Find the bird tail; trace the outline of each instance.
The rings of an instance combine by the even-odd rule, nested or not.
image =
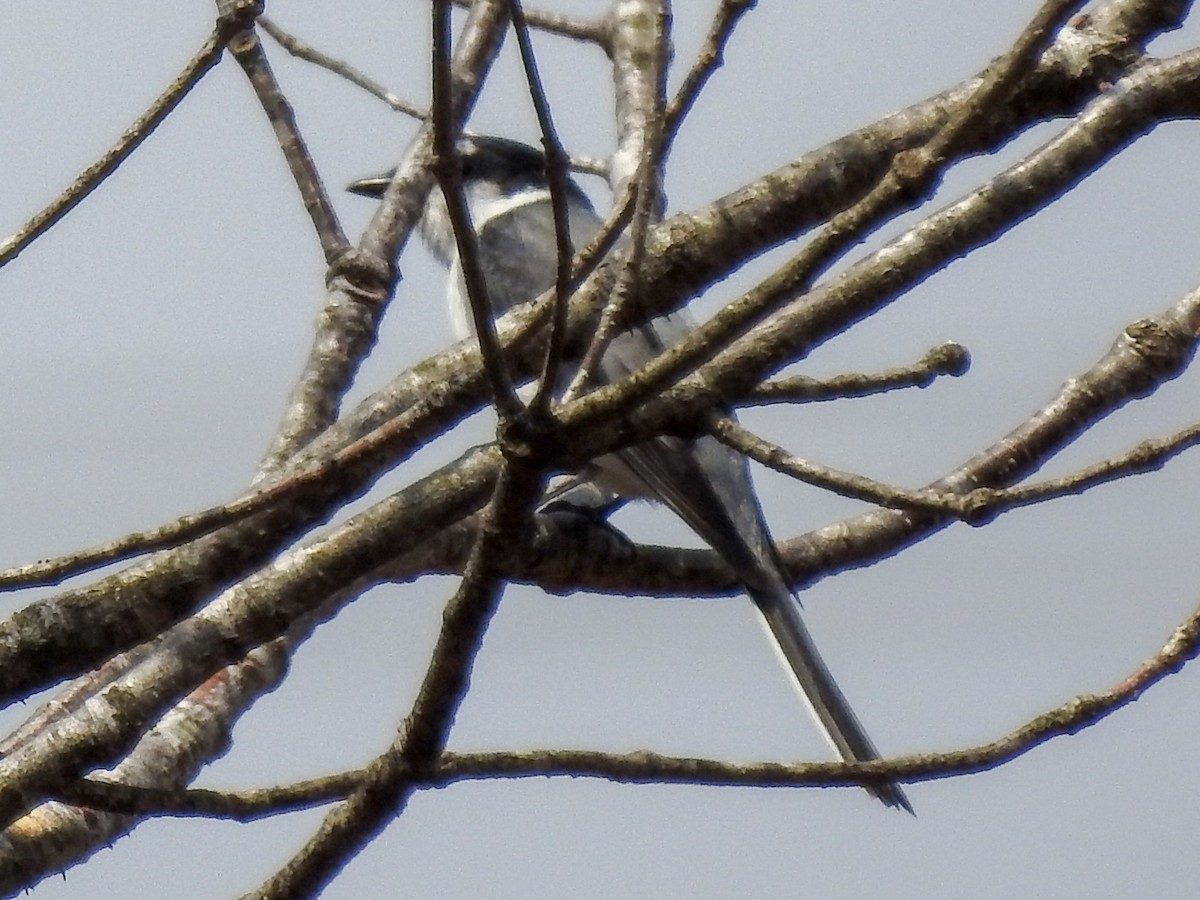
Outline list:
[[[777,648],[825,737],[844,762],[868,762],[881,757],[816,649],[802,618],[800,603],[788,586],[783,567],[753,490],[745,460],[710,436],[691,441],[663,436],[618,452],[619,461],[646,484],[651,494],[661,499],[732,566],[763,618]],[[887,805],[914,812],[899,784],[882,781],[866,786],[866,790]]]
[[[843,761],[864,762],[879,759],[880,755],[819,654],[801,617],[798,601],[787,587],[781,582],[776,585],[760,587],[748,586],[748,591],[772,636],[774,645],[794,678],[812,714],[825,736]],[[915,813],[900,784],[889,781],[865,785],[867,791],[886,805]]]

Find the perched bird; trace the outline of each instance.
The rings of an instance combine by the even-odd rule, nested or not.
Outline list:
[[[818,653],[802,619],[800,604],[788,585],[776,547],[768,531],[744,458],[708,436],[690,441],[664,435],[600,459],[592,467],[603,490],[624,498],[643,497],[662,501],[729,563],[744,585],[822,731],[842,760],[867,762],[880,756]],[[554,285],[558,251],[543,152],[533,147],[503,138],[470,136],[459,142],[464,190],[478,242],[478,254],[495,316],[537,297]],[[674,312],[616,336],[600,360],[596,378],[608,384],[634,371],[684,336],[692,328],[686,314]],[[419,227],[432,253],[451,270],[447,297],[455,330],[461,338],[472,334],[472,323],[456,246],[443,197],[434,189]],[[603,225],[580,186],[567,180],[570,237],[575,248],[583,247]],[[884,783],[866,788],[885,804],[913,811],[899,785]],[[362,196],[381,197],[393,173],[354,181],[349,190]]]

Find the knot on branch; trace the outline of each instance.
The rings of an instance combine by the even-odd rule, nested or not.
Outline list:
[[[219,43],[229,45],[245,32],[252,30],[258,17],[264,12],[265,0],[216,0],[217,9],[216,32]]]
[[[931,374],[942,374],[957,377],[964,375],[969,369],[971,364],[971,357],[967,348],[960,344],[952,342],[948,342],[930,350],[926,356],[924,362]]]
[[[911,204],[915,204],[931,193],[940,177],[939,161],[926,146],[904,150],[896,154],[892,162],[890,173],[895,187],[901,198]]]
[[[328,267],[326,274],[326,283],[327,287],[340,278],[346,281],[351,291],[361,297],[379,303],[384,301],[399,277],[393,260],[385,260],[377,255],[365,252],[355,247],[350,247],[335,257]]]
[[[565,449],[557,422],[552,416],[534,413],[526,408],[517,415],[502,417],[497,429],[497,444],[505,460],[512,465],[543,470],[549,469],[563,458]]]
[[[969,525],[976,527],[990,523],[1003,509],[999,494],[995,489],[987,487],[980,487],[972,490],[961,499],[959,510],[962,521]]]
[[[668,434],[685,439],[694,439],[710,433],[716,420],[730,415],[733,406],[728,398],[705,381],[691,380],[674,387],[667,398],[648,407],[650,418],[640,417],[656,433]]]
[[[1195,351],[1196,335],[1175,324],[1158,319],[1144,319],[1133,323],[1125,329],[1124,336],[1129,346],[1144,362],[1150,376],[1159,381],[1174,377],[1181,373]]]

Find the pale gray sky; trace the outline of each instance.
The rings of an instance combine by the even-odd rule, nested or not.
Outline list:
[[[254,472],[306,353],[323,286],[323,260],[265,121],[236,65],[226,59],[114,177],[0,275],[0,417],[0,566],[66,552],[233,497]],[[1193,777],[1200,673],[1193,665],[1094,729],[1052,742],[996,772],[911,787],[917,819],[880,808],[861,791],[622,786],[584,779],[470,783],[418,794],[405,814],[347,868],[325,896],[816,897],[958,898],[1179,896],[1194,880],[1200,792]],[[982,530],[959,524],[891,560],[824,581],[802,596],[817,640],[884,753],[946,750],[993,739],[1075,694],[1106,689],[1156,649],[1196,603],[1198,453],[1192,451],[1158,473],[1007,515]],[[802,365],[818,375],[908,363],[946,339],[972,350],[972,372],[929,390],[747,415],[747,422],[807,458],[916,487],[1004,435],[1101,356],[1127,323],[1163,309],[1200,280],[1196,251],[1200,137],[1188,122],[1160,128],[1053,208],[936,276]],[[561,597],[513,588],[490,630],[450,746],[456,749],[578,747],[758,759],[824,759],[827,752],[780,672],[748,602]],[[718,73],[678,140],[667,185],[674,210],[697,206],[804,151],[970,76],[1005,48],[1038,4],[939,3],[764,3],[743,22]],[[205,3],[93,2],[51,15],[43,4],[10,0],[0,41],[0,117],[6,124],[0,231],[9,234],[106,148],[204,42],[213,14]],[[240,722],[232,751],[200,776],[203,786],[251,788],[360,766],[385,748],[415,691],[452,580],[431,579],[367,594],[301,648],[288,681]],[[230,897],[251,889],[295,852],[324,814],[316,810],[249,825],[182,819],[153,820],[32,897]],[[427,94],[428,3],[369,0],[328,5],[279,1],[268,12],[283,26],[420,102]],[[331,187],[393,164],[413,125],[334,77],[287,58],[267,44],[319,167]],[[417,250],[354,399],[450,342],[441,271]],[[560,127],[571,150],[602,156],[612,145],[607,65],[597,51],[546,37],[537,42]],[[1051,467],[1059,473],[1195,422],[1197,376],[1192,372],[1100,425]],[[755,471],[776,535],[788,537],[862,508]],[[532,140],[535,125],[509,55],[490,84],[471,127]],[[998,157],[972,161],[948,177],[939,206],[1058,130],[1052,123]],[[688,64],[716,4],[677,4],[677,61]],[[638,508],[618,520],[634,535],[693,542],[666,513]],[[403,470],[407,478],[488,433],[478,420]],[[371,203],[338,192],[336,202],[352,237],[366,225]],[[717,288],[700,307],[707,312],[767,270],[765,262]],[[1196,25],[1151,47],[1162,56],[1196,44]],[[34,593],[0,596],[4,613],[24,605]],[[579,1],[556,7],[594,13],[608,4]]]

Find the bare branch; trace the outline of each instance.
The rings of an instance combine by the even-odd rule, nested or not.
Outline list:
[[[883,180],[860,201],[832,219],[827,227],[790,261],[756,288],[617,386],[591,394],[580,408],[581,415],[610,415],[631,409],[636,403],[655,394],[672,381],[713,356],[718,350],[786,303],[805,293],[819,274],[872,231],[927,196],[950,161],[949,156],[995,104],[1007,99],[1015,84],[1035,60],[1034,53],[1048,41],[1059,21],[1081,2],[1058,0],[1047,4],[1010,53],[993,65],[972,95],[918,157],[896,157]],[[610,406],[619,393],[624,402]]]
[[[196,775],[204,764],[227,749],[237,715],[228,710],[246,710],[254,700],[277,687],[287,669],[285,665],[272,665],[261,648],[252,656],[256,664],[239,666],[209,681],[174,707],[140,739],[134,750],[105,776],[139,788],[123,788],[136,794],[150,789],[154,795],[174,794]],[[108,814],[97,811],[103,807],[87,808],[60,802],[48,802],[36,807],[0,834],[0,891],[11,893],[44,877],[64,870],[135,826],[137,819],[127,814],[140,811],[131,807]],[[149,658],[152,654],[124,653],[131,665]],[[116,672],[100,673],[112,677]]]
[[[914,232],[921,238],[893,244],[854,267],[754,337],[744,357],[716,361],[702,375],[722,396],[740,396],[758,373],[797,353],[797,349],[882,305],[934,267],[986,241],[1078,181],[1082,174],[1164,118],[1182,114],[1194,105],[1193,83],[1200,78],[1200,55],[1192,53],[1143,66],[1127,78],[1123,89],[1100,97],[1086,116],[1008,175],[927,220]],[[68,594],[69,602],[37,603],[41,611],[25,620],[21,638],[11,643],[0,673],[0,696],[12,696],[33,684],[72,674],[113,649],[112,641],[145,639],[144,630],[169,621],[218,579],[226,579],[269,553],[321,510],[303,504],[278,514],[287,527],[249,520],[244,529],[214,534],[182,556],[153,562],[154,578],[146,578],[148,570],[136,569],[105,580],[87,590]],[[409,436],[416,443],[477,404],[479,369],[464,365],[461,347],[422,365],[418,373],[402,376],[392,388],[364,402],[362,415],[351,416],[328,436],[331,443],[410,405]],[[600,389],[562,410],[564,417],[602,408],[602,403],[628,403],[627,385]],[[662,264],[673,257],[663,253],[647,271],[646,298],[670,303]],[[517,340],[546,309],[535,304],[506,318],[506,340]],[[102,635],[106,640],[83,651],[78,645],[55,649],[56,635]],[[585,312],[591,299],[584,289],[572,306]],[[691,245],[685,256],[673,258],[673,266],[693,261]],[[45,624],[44,630],[28,626],[34,620]],[[355,478],[369,479],[369,472],[355,472]],[[264,535],[271,535],[272,546],[263,546]],[[695,333],[706,338],[707,323]],[[110,598],[120,595],[119,610]],[[67,614],[74,625],[56,617]],[[4,622],[0,635],[12,626]]]
[[[392,283],[391,259],[403,242],[395,190],[363,242],[364,252],[338,255],[330,269],[331,294],[367,310],[328,309],[338,343],[320,347],[336,359],[313,362],[321,368],[292,408],[263,472],[299,471],[291,510],[278,509],[261,495],[250,520],[236,524],[90,587],[31,607],[0,629],[4,677],[27,683],[56,678],[64,665],[88,667],[120,647],[145,639],[284,549],[411,448],[478,403],[485,392],[477,356],[459,348],[406,375],[332,426],[355,365],[354,340],[370,339]],[[288,654],[324,614],[332,614],[366,578],[360,570],[387,557],[361,521],[278,557],[278,569],[263,569],[193,619],[80,679],[12,737],[0,763],[0,811],[13,814],[88,767],[116,760],[161,710],[170,710],[124,761],[159,787],[185,782],[262,688],[235,689],[236,677],[278,684]],[[659,228],[641,278],[649,288],[628,313],[633,317],[671,308],[753,255],[851,203],[889,165],[903,177],[923,172],[921,154],[896,153],[920,145],[959,112],[969,116],[977,81],[864,130],[860,146],[848,139],[831,148],[835,188],[825,190],[808,157],[741,194],[743,208],[719,207],[729,230],[691,241],[683,226],[705,222],[686,216]],[[938,252],[920,259],[893,245],[839,282],[810,293],[804,310],[786,310],[748,339],[710,344],[729,348],[701,370],[709,385],[687,382],[616,428],[569,424],[579,454],[692,421],[716,401],[746,397],[773,367],[890,301],[937,262]],[[1170,24],[1181,4],[1112,0],[1074,21],[1036,66],[1028,57],[1025,76],[1009,74],[1018,96],[1010,103],[975,110],[975,122],[946,138],[949,157],[997,146],[1037,118],[1075,110],[1084,95],[1107,89],[1136,58],[1146,34]],[[1195,315],[1139,323],[1106,360],[1111,369],[1069,389],[1029,423],[935,488],[977,498],[989,515],[996,496],[973,485],[1008,483],[1050,456],[1099,416],[1178,372],[1194,343]],[[931,533],[945,520],[946,510],[879,511],[788,545],[793,570],[804,581]],[[477,539],[465,515],[477,506],[501,468],[494,451],[483,451],[442,474],[440,493],[405,496],[440,522],[406,520],[412,531],[390,536],[427,541],[438,526]],[[0,858],[26,860],[19,838],[38,834],[47,846],[92,821],[96,833],[70,845],[77,854],[132,824],[99,820],[90,810],[39,807],[0,837]],[[1151,467],[1197,439],[1190,430],[1057,481],[998,492],[1014,504],[1041,492],[1062,492]],[[1142,128],[1187,110],[1190,73],[1177,61],[1142,65],[1156,70],[1143,80],[1125,79],[1109,92],[1138,91],[1147,109]],[[535,331],[547,319],[548,299],[514,318],[497,333],[523,378],[545,358]],[[699,576],[704,591],[728,576],[713,555],[648,548],[684,574],[663,592],[691,592],[687,579]],[[951,254],[970,249],[988,228],[966,217],[967,238],[934,229],[912,232],[909,241],[939,243]],[[338,477],[347,494],[334,498],[320,468],[358,438],[361,457]],[[247,660],[171,706],[174,697],[193,689],[204,667],[238,659],[257,641],[281,634]],[[533,554],[554,552],[556,534],[538,544],[537,528],[517,567],[536,578],[553,568]],[[401,528],[400,501],[372,511],[371,528]],[[253,25],[253,4],[227,4],[234,35]],[[587,323],[588,286],[569,312],[572,340]],[[424,186],[411,165],[398,180],[412,187],[402,203],[419,205]],[[154,741],[174,729],[184,738],[160,754],[166,764],[156,771]],[[1045,183],[1022,171],[1011,183],[1042,197]],[[1099,128],[1101,157],[1122,147],[1105,129]],[[200,712],[206,694],[229,688],[229,698]],[[1003,197],[989,211],[1010,222],[1013,208]],[[199,720],[206,724],[202,740],[181,734]],[[580,582],[578,573],[556,576],[564,589]],[[751,191],[765,188],[776,196],[756,202]],[[618,264],[596,278],[597,285],[621,270]],[[401,538],[389,550],[416,552]],[[647,139],[639,158],[644,167],[653,141]],[[634,560],[652,558],[645,548],[632,549]],[[637,569],[620,572],[636,588]],[[428,158],[418,144],[416,169]],[[705,264],[689,269],[688,253]],[[852,285],[865,291],[847,302]],[[294,455],[311,440],[310,453]]]
[[[72,722],[54,722],[0,761],[0,822],[8,824],[68,773],[112,763],[130,749],[146,725],[217,670],[239,660],[258,645],[276,637],[324,606],[330,596],[354,583],[399,552],[404,552],[476,509],[495,483],[499,454],[491,449],[470,453],[448,472],[423,479],[399,496],[388,498],[348,520],[333,534],[318,538],[237,583],[201,610],[164,632],[153,658],[112,680],[105,690],[84,700]],[[449,501],[440,517],[428,507]]]
[[[1190,87],[1200,80],[1200,52],[1190,52],[1137,69],[1116,89],[1100,97],[1063,133],[964,199],[937,212],[894,241],[805,296],[805,302],[783,310],[699,373],[723,397],[743,396],[770,371],[811,350],[823,336],[832,335],[882,307],[937,268],[988,241],[1057,198],[1119,150],[1146,133],[1154,124],[1191,113],[1197,104]],[[721,347],[794,298],[798,286],[793,276],[806,267],[807,250],[641,369],[616,385],[601,388],[560,411],[564,422],[577,423],[630,410],[713,355]],[[655,313],[669,307],[674,290],[664,282],[674,264],[685,265],[682,258],[667,264],[666,253],[656,253],[646,272],[648,284],[642,295]],[[701,230],[693,243],[683,240],[675,220],[668,220],[659,229],[673,247],[686,246],[687,261],[702,268],[708,263],[696,255],[704,243]],[[586,284],[578,301],[584,305],[593,299]],[[725,205],[717,204],[703,215],[719,217]],[[601,291],[605,285],[597,279],[590,289]]]
[[[446,608],[432,658],[411,711],[391,748],[367,767],[362,783],[344,804],[327,817],[319,830],[299,853],[254,894],[258,897],[292,897],[326,883],[394,816],[401,811],[425,774],[444,750],[453,719],[465,695],[476,654],[503,590],[504,564],[514,531],[520,533],[544,482],[538,470],[525,465],[526,453],[508,454],[475,549],[459,589]]]
[[[1095,726],[1200,655],[1200,613],[1199,609],[1176,628],[1163,647],[1118,684],[1102,693],[1076,696],[995,741],[962,750],[911,755],[863,763],[829,762],[792,764],[774,763],[730,763],[717,760],[668,756],[644,750],[626,754],[579,750],[538,750],[522,752],[444,753],[428,773],[413,779],[422,786],[443,786],[457,781],[501,777],[596,777],[620,783],[680,783],[718,786],[795,787],[861,786],[887,779],[910,783],[957,777],[987,771],[1030,752],[1047,741]],[[356,771],[288,786],[247,792],[218,792],[205,790],[155,791],[85,779],[68,786],[65,795],[81,802],[92,802],[107,810],[176,815],[213,815],[245,821],[304,808],[344,796],[364,785],[364,772]]]
[[[1134,673],[1109,690],[1096,694],[1077,696],[1001,738],[984,745],[953,751],[915,755],[864,763],[734,764],[711,760],[663,756],[645,751],[621,755],[583,751],[541,751],[507,754],[447,755],[444,762],[446,781],[455,780],[452,771],[479,769],[479,777],[522,777],[559,775],[599,777],[625,783],[679,783],[727,786],[859,786],[889,780],[911,783],[955,777],[986,771],[1024,755],[1049,740],[1091,727],[1140,697],[1149,688],[1180,669],[1200,653],[1200,610],[1178,626],[1161,650],[1142,663]]]
[[[310,355],[288,402],[285,414],[263,464],[263,471],[273,471],[334,421],[341,401],[368,352],[375,344],[377,329],[398,277],[394,265],[412,228],[416,225],[432,180],[428,162],[429,141],[418,139],[409,158],[397,169],[395,189],[387,191],[357,249],[349,252],[334,264],[327,275],[328,298],[318,320]],[[455,123],[462,123],[473,104],[485,74],[500,47],[506,20],[503,1],[475,3],[455,55],[454,92],[450,99]]]
[[[840,471],[793,456],[784,449],[751,433],[747,428],[726,417],[718,417],[712,424],[711,433],[724,444],[776,471],[849,498],[867,501],[887,508],[920,510],[948,514],[974,525],[985,524],[1004,512],[1069,495],[1078,495],[1089,489],[1125,477],[1159,470],[1167,461],[1200,442],[1200,426],[1194,426],[1166,439],[1144,441],[1129,452],[1058,479],[1010,488],[980,487],[959,495],[923,489],[912,490],[886,484],[858,475]]]

